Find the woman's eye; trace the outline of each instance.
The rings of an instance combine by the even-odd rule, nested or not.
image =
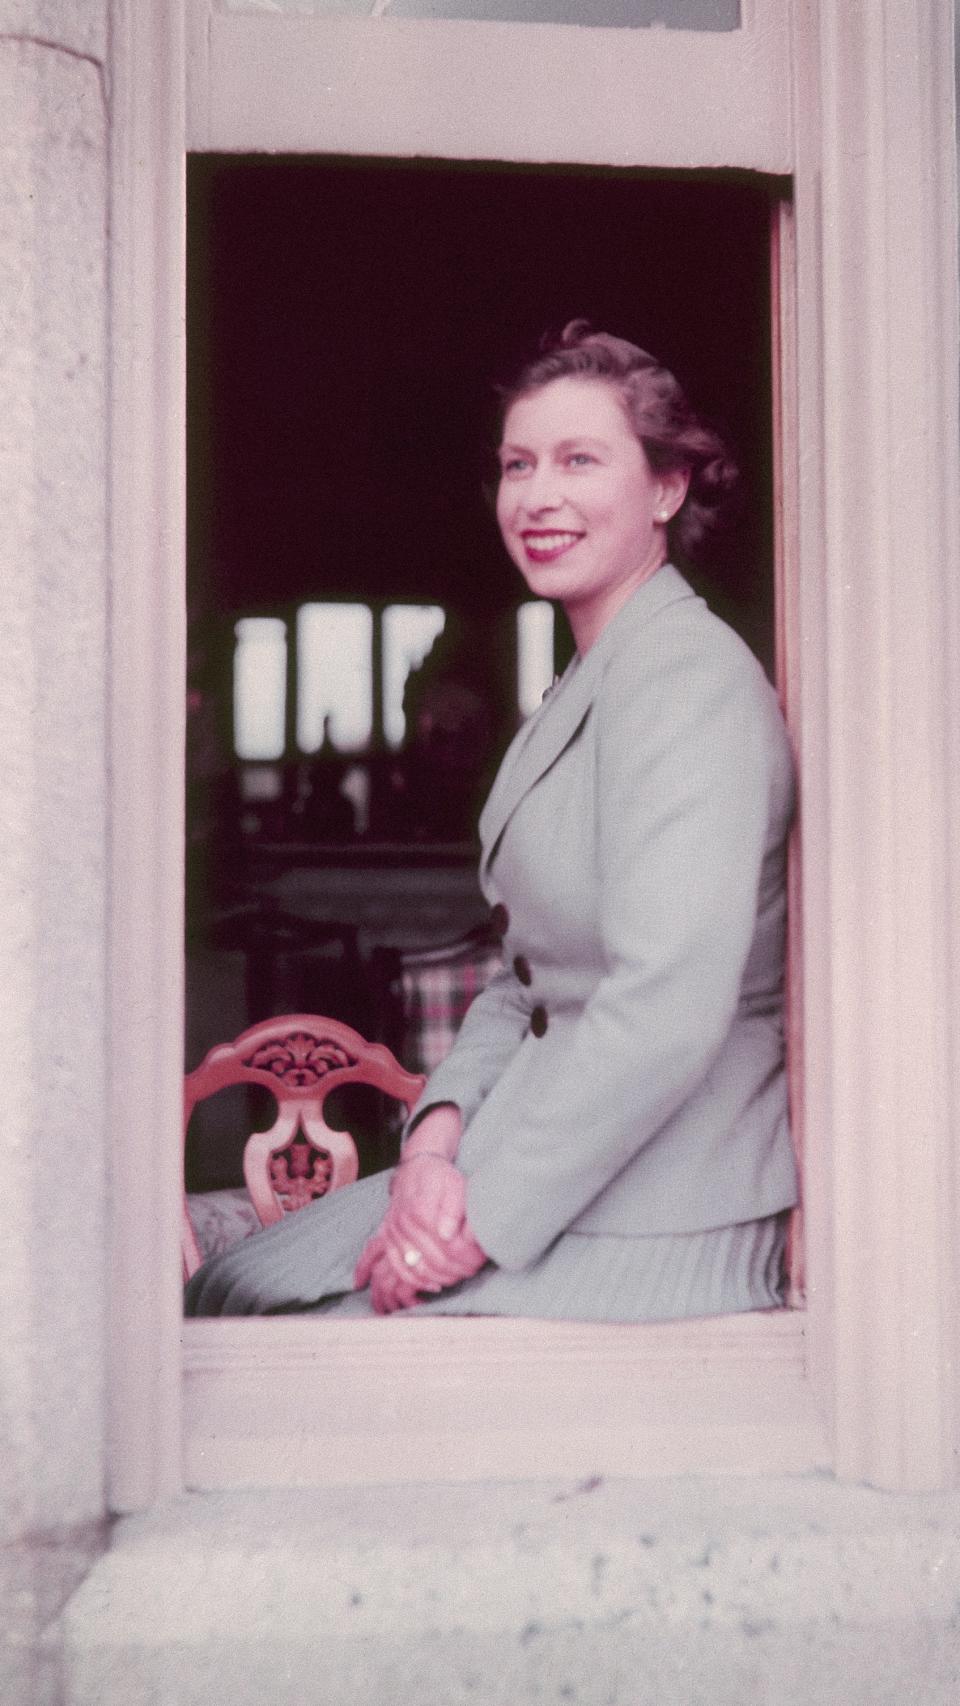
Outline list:
[[[584,452],[574,452],[569,454],[567,460],[570,465],[575,466],[583,466],[588,465],[594,462],[595,458],[588,453]]]
[[[524,472],[528,469],[529,465],[527,459],[520,457],[513,457],[503,461],[501,465],[502,474],[505,476],[515,476]]]

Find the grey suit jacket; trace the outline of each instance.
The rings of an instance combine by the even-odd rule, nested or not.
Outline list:
[[[773,691],[751,652],[668,564],[641,586],[513,740],[480,819],[485,898],[508,908],[505,968],[474,1002],[450,1055],[431,1076],[413,1119],[440,1100],[460,1104],[465,1125],[457,1163],[468,1178],[468,1218],[480,1243],[500,1267],[523,1269],[565,1231],[630,1236],[702,1230],[766,1216],[796,1201],[795,1168],[787,1121],[783,1026],[786,839],[793,806],[793,772],[788,742]]]

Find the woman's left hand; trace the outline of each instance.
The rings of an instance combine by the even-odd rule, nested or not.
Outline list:
[[[386,1241],[379,1255],[374,1255],[369,1267],[371,1295],[371,1302],[376,1313],[391,1313],[399,1309],[412,1307],[424,1293],[431,1294],[446,1289],[446,1285],[426,1284],[420,1279],[411,1280],[410,1275],[419,1271],[397,1261],[395,1252]],[[471,1277],[483,1267],[489,1258],[469,1232],[465,1231],[457,1240],[457,1272],[452,1284]]]
[[[408,1308],[418,1300],[418,1292],[408,1267],[403,1278],[398,1275],[394,1264],[387,1256],[384,1232],[381,1227],[368,1241],[361,1255],[355,1274],[355,1284],[358,1290],[370,1285],[371,1300],[375,1313],[390,1313],[402,1308]]]
[[[448,1244],[462,1227],[465,1210],[465,1180],[453,1164],[439,1155],[425,1154],[400,1164],[393,1175],[389,1207],[377,1232],[364,1249],[356,1270],[355,1283],[359,1288],[370,1282],[374,1261],[387,1254],[392,1262],[399,1280],[416,1281],[415,1290],[438,1290],[461,1277],[449,1253]]]
[[[438,1154],[417,1152],[401,1160],[395,1171],[391,1183],[389,1208],[384,1222],[396,1228],[399,1237],[426,1252],[429,1243],[434,1246],[434,1254],[442,1258],[443,1248],[462,1227],[466,1210],[466,1180],[453,1161]],[[418,1236],[425,1232],[428,1244],[421,1244]]]
[[[488,1258],[468,1227],[464,1212],[465,1183],[461,1178],[458,1196],[458,1216],[452,1216],[450,1189],[443,1189],[434,1199],[441,1212],[439,1227],[424,1213],[424,1202],[405,1202],[399,1191],[380,1226],[363,1250],[354,1277],[358,1289],[370,1283],[373,1306],[379,1314],[410,1306],[421,1293],[435,1293],[477,1273]]]

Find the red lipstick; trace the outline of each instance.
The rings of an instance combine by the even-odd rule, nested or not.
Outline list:
[[[553,562],[563,556],[579,542],[584,534],[563,529],[524,529],[521,534],[526,554],[531,562],[541,564]]]

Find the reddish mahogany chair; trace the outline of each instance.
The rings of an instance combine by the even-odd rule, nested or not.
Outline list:
[[[215,1046],[184,1082],[184,1134],[196,1103],[228,1086],[246,1082],[264,1085],[276,1099],[278,1113],[272,1128],[249,1135],[243,1153],[244,1180],[260,1226],[265,1226],[356,1179],[358,1168],[356,1146],[348,1132],[332,1129],[324,1119],[324,1104],[332,1091],[350,1082],[371,1085],[410,1108],[419,1096],[426,1079],[406,1071],[384,1045],[371,1043],[346,1024],[316,1015],[295,1014],[271,1018],[244,1031],[234,1041]],[[182,1242],[185,1277],[190,1277],[204,1260],[184,1195]],[[251,1218],[239,1235],[253,1227]]]

